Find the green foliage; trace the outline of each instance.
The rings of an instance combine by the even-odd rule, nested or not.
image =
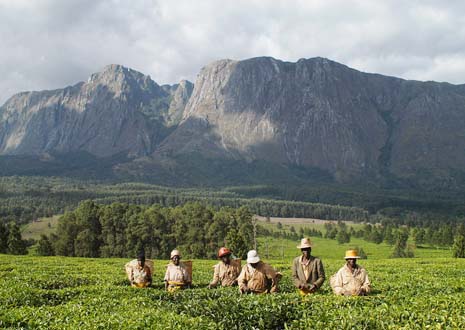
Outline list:
[[[246,206],[255,214],[266,216],[303,217],[364,221],[368,220],[368,212],[360,208],[349,206],[321,204],[317,202],[281,200],[286,194],[279,189],[271,187],[257,187],[231,188],[171,188],[142,183],[121,183],[117,184],[96,182],[65,178],[21,177],[0,177],[0,195],[3,199],[0,205],[0,219],[12,220],[21,224],[30,222],[39,217],[49,217],[55,214],[62,214],[77,207],[81,201],[90,199],[100,204],[111,204],[116,202],[143,205],[157,204],[168,207],[173,207],[190,202],[198,202],[204,205],[212,205],[218,208],[225,206],[236,208]],[[275,191],[281,192],[274,196]]]
[[[350,241],[350,235],[345,231],[338,231],[337,235],[336,236],[336,240],[337,240],[339,244],[349,243]]]
[[[393,251],[391,257],[396,258],[409,258],[413,257],[413,251],[410,250],[407,245],[407,241],[409,236],[409,232],[407,228],[402,228],[397,231],[397,233],[396,242],[395,242]]]
[[[227,245],[239,256],[244,256],[253,246],[253,235],[252,214],[244,207],[233,209],[224,207],[217,211],[198,203],[190,203],[173,208],[163,207],[156,205],[149,207],[143,207],[119,203],[107,205],[100,205],[90,201],[83,201],[75,211],[67,213],[60,219],[54,241],[54,247],[57,254],[67,256],[96,257],[102,255],[106,257],[134,257],[140,249],[145,249],[147,257],[158,258],[167,257],[170,250],[176,247],[182,251],[183,255],[198,258],[209,258],[214,257],[219,246]]]
[[[48,237],[47,236],[42,234],[40,239],[38,242],[37,251],[37,255],[42,256],[51,256],[55,254],[54,249]]]
[[[93,259],[54,257],[10,256],[0,255],[0,328],[23,329],[238,329],[424,329],[432,327],[442,329],[465,329],[465,318],[463,314],[465,278],[465,259],[441,258],[417,258],[408,260],[371,258],[362,262],[367,270],[374,288],[373,293],[366,297],[334,297],[327,280],[318,293],[302,298],[292,284],[290,268],[292,257],[288,257],[284,260],[266,260],[283,273],[279,293],[264,295],[240,295],[236,287],[232,288],[205,289],[212,277],[212,267],[217,261],[194,260],[193,288],[173,294],[164,291],[162,281],[167,260],[155,260],[154,287],[147,289],[135,289],[130,287],[122,268],[128,259]],[[328,276],[336,272],[343,264],[342,256],[322,259]],[[337,244],[334,240],[320,240],[318,248],[326,252],[332,243]],[[294,243],[288,242],[294,253],[298,253]]]
[[[457,232],[454,238],[453,249],[453,256],[456,258],[465,258],[465,225],[461,224],[457,227]]]
[[[0,253],[7,253],[8,249],[8,230],[6,225],[2,223],[0,223]]]
[[[15,223],[11,221],[8,227],[8,235],[7,244],[8,248],[7,252],[10,254],[20,255],[23,254],[27,254],[26,243],[24,240],[22,240],[21,234],[19,226]]]

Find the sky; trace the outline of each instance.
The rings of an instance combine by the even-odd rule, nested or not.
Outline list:
[[[213,61],[226,58],[239,60],[260,56],[270,56],[281,60],[294,62],[302,58],[325,57],[364,72],[373,72],[407,79],[444,81],[456,84],[465,84],[465,1],[400,0],[132,0],[0,0],[0,105],[14,94],[22,91],[55,89],[85,81],[93,73],[101,71],[107,64],[120,64],[150,75],[158,84],[174,84],[185,78],[195,83],[196,76],[202,67]]]

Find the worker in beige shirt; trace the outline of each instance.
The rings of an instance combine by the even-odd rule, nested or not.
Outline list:
[[[269,265],[261,261],[256,250],[250,250],[247,255],[247,264],[243,266],[240,274],[238,280],[239,289],[241,293],[253,293],[260,294],[264,293],[277,292],[278,288],[279,274]]]
[[[238,265],[236,262],[232,262],[231,257],[232,253],[229,249],[225,247],[221,247],[218,252],[218,257],[222,260],[214,266],[214,273],[212,282],[210,282],[208,288],[215,288],[220,282],[223,287],[236,285],[237,281],[240,271],[240,259]]]
[[[192,280],[190,275],[184,264],[180,262],[181,256],[180,252],[176,249],[171,252],[170,257],[170,262],[167,266],[164,279],[165,283],[165,290],[172,292],[182,289],[187,288],[191,285]]]
[[[298,288],[300,293],[303,295],[316,292],[322,285],[325,280],[325,274],[322,262],[319,258],[311,256],[311,252],[312,244],[310,238],[303,238],[300,245],[296,247],[301,250],[302,255],[293,259],[292,270],[292,274],[294,285]]]
[[[371,285],[366,270],[355,262],[360,258],[357,250],[347,250],[345,255],[346,263],[338,272],[331,277],[330,284],[335,294],[349,296],[358,296],[367,295],[371,290]]]

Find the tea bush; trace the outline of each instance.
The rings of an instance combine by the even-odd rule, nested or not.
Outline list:
[[[271,264],[283,272],[280,293],[267,295],[240,295],[237,288],[206,289],[211,277],[215,260],[194,260],[193,288],[172,294],[164,291],[162,281],[167,260],[155,260],[154,288],[134,289],[129,286],[123,269],[126,259],[91,259],[56,257],[10,256],[0,255],[0,328],[11,329],[226,329],[459,329],[465,328],[465,293],[465,260],[448,258],[380,259],[367,259],[359,262],[367,269],[373,285],[373,293],[366,297],[339,297],[332,294],[327,280],[318,294],[302,297],[294,289],[290,276],[290,260],[269,260]],[[341,258],[329,259],[323,259],[328,279],[344,262]]]

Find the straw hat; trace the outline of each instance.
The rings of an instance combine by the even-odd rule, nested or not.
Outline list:
[[[302,238],[301,241],[300,245],[297,246],[298,249],[311,248],[312,246],[312,244],[310,238]]]
[[[357,250],[347,250],[345,254],[344,260],[345,259],[359,259],[360,257]]]
[[[247,254],[247,263],[253,264],[259,262],[260,260],[260,259],[256,250],[250,250]]]
[[[181,257],[181,255],[179,251],[180,250],[175,249],[171,251],[170,258],[173,258],[175,256]]]

